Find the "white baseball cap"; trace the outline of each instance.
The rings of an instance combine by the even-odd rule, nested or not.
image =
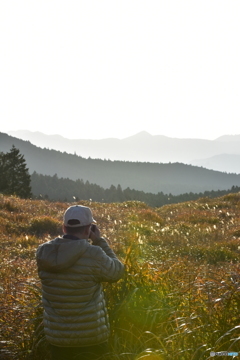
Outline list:
[[[63,221],[65,226],[70,227],[77,227],[89,225],[92,223],[96,223],[96,222],[93,218],[90,208],[83,206],[79,205],[75,205],[68,208],[64,214]]]

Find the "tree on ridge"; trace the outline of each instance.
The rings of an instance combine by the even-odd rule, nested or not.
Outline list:
[[[0,153],[0,174],[1,172],[0,180],[0,192],[9,195],[16,195],[23,198],[27,198],[31,197],[31,177],[28,170],[24,156],[20,152],[17,148],[13,145],[8,153]]]

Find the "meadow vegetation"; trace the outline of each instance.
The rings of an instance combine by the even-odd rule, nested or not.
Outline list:
[[[160,360],[164,359],[183,360],[210,359],[210,351],[240,351],[240,268],[239,264],[240,246],[240,194],[236,193],[213,199],[206,198],[157,208],[152,208],[141,202],[132,201],[108,204],[84,201],[78,203],[91,207],[103,235],[109,239],[115,252],[126,265],[125,277],[116,284],[104,284],[112,329],[111,338],[111,353],[108,359],[125,360]],[[38,245],[61,234],[62,215],[65,209],[72,204],[42,200],[24,200],[17,197],[0,195],[0,229],[1,233],[0,252],[0,360],[50,360],[42,326],[41,288],[36,269],[35,254]]]

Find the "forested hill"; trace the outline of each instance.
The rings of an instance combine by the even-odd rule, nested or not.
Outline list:
[[[65,153],[58,151],[38,148],[29,142],[15,138],[0,132],[0,151],[5,152],[9,151],[13,144],[16,146],[25,157],[30,174],[35,171],[40,174],[53,176],[55,173],[59,177],[68,178],[73,180],[80,179],[108,188],[112,185],[121,185],[122,189],[129,188],[154,193],[162,192],[166,194],[170,193],[174,195],[191,192],[197,193],[209,190],[222,190],[229,189],[233,186],[240,186],[240,175],[224,173],[179,163],[173,163],[165,164],[115,161],[95,159],[86,159],[79,156]]]

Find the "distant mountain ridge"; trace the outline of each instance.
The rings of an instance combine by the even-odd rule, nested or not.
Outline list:
[[[240,141],[240,135],[224,135],[216,139],[218,141],[228,142],[229,141]]]
[[[9,131],[8,134],[21,139],[30,141],[33,144],[42,148],[54,149],[60,151],[79,155],[86,158],[90,157],[93,158],[126,161],[153,162],[162,163],[177,162],[200,166],[219,171],[240,174],[240,135],[228,135],[222,136],[214,140],[194,139],[184,139],[172,138],[161,135],[151,135],[144,131],[132,136],[122,139],[110,138],[98,140],[74,139],[68,139],[58,135],[48,135],[38,132],[32,132],[23,130],[17,131]]]
[[[190,192],[197,193],[214,190],[225,190],[229,189],[233,186],[240,186],[240,175],[223,173],[180,163],[173,163],[165,164],[141,162],[115,161],[87,158],[54,150],[42,149],[32,144],[28,141],[21,140],[0,132],[0,151],[5,152],[9,151],[13,144],[17,147],[24,156],[31,175],[35,171],[40,174],[53,176],[57,174],[59,178],[68,178],[74,180],[81,179],[101,186],[106,189],[112,185],[116,186],[120,185],[124,189],[128,188],[153,193],[163,192],[165,194],[170,194],[177,195]]]
[[[240,167],[240,155],[230,154],[220,154],[222,155],[218,155],[205,159],[201,159],[192,161],[192,165],[199,166],[209,169],[213,169],[217,171],[228,172],[226,173],[231,173],[235,172],[236,173],[240,173],[240,169],[238,172],[238,170]]]

